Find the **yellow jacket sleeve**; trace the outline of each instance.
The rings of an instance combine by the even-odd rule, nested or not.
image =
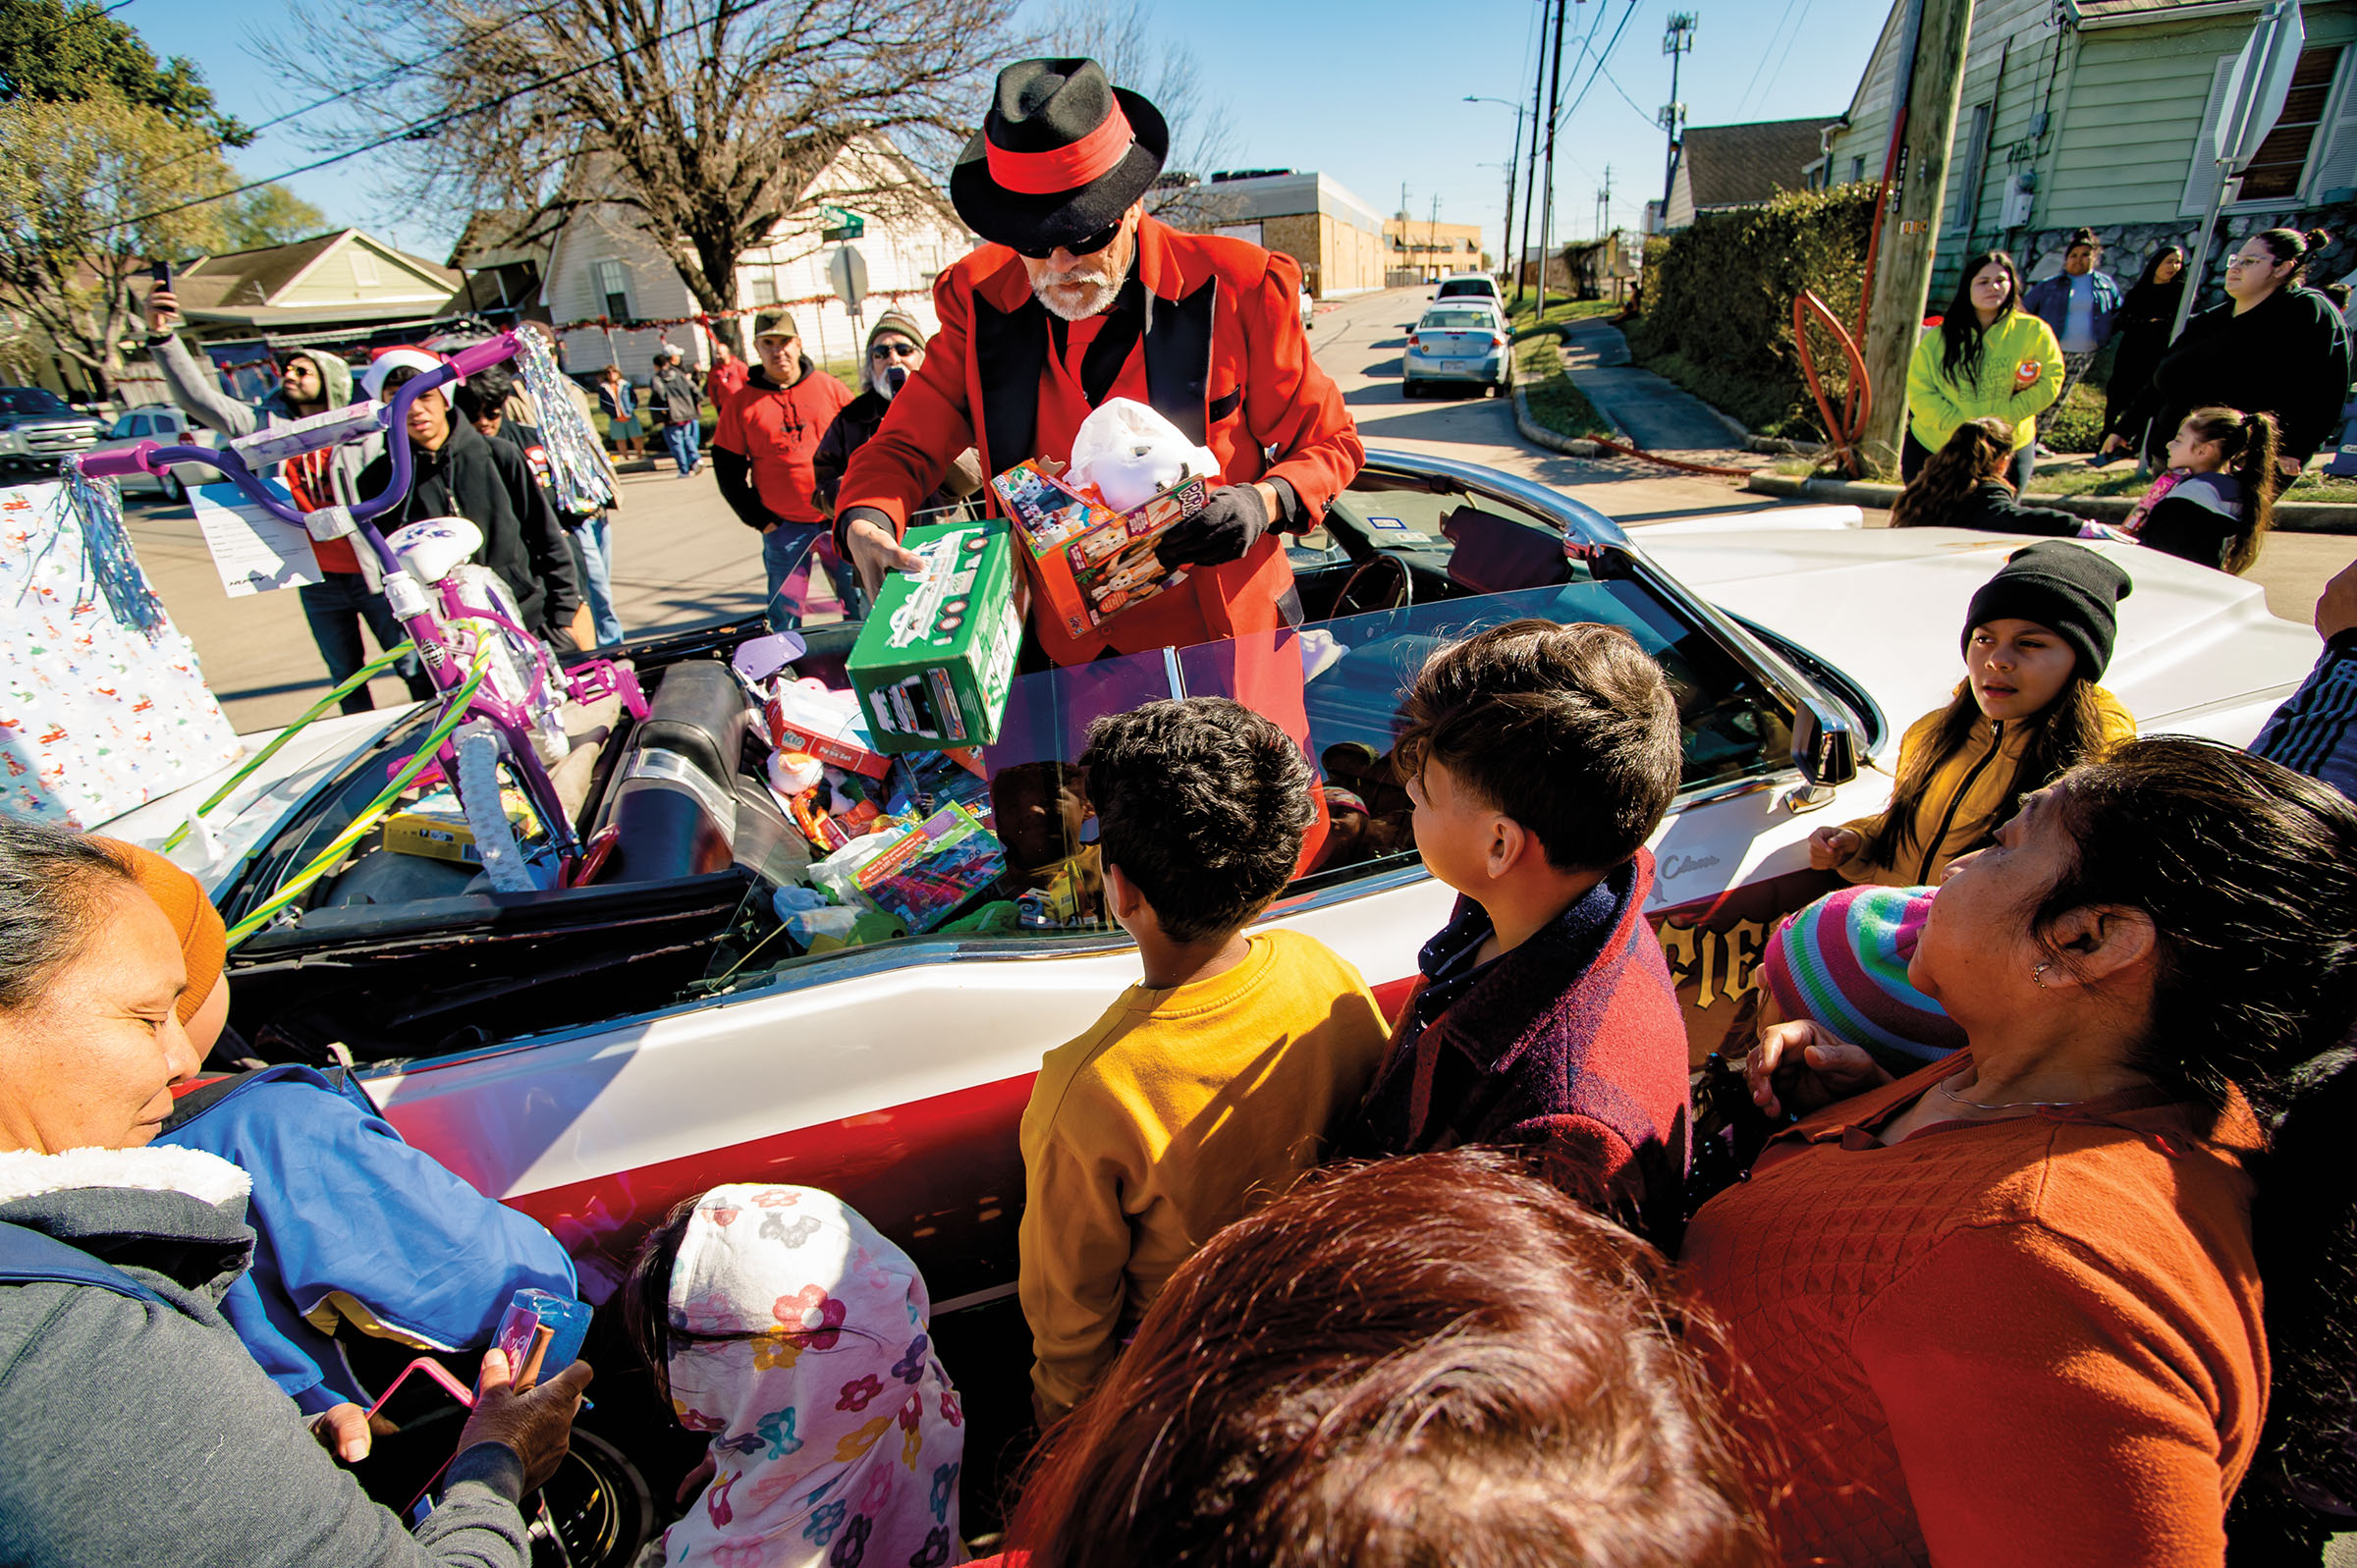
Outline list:
[[[1968,415],[1952,397],[1952,390],[1941,371],[1942,338],[1937,328],[1922,332],[1910,360],[1907,378],[1908,429],[1924,447],[1936,453]]]
[[[1034,1339],[1033,1386],[1044,1401],[1062,1408],[1078,1403],[1114,1359],[1132,1241],[1123,1201],[1127,1185],[1139,1176],[1115,1150],[1087,1151],[1076,1147],[1056,1129],[1046,1129],[1036,1144],[1025,1127],[1026,1206],[1019,1226],[1018,1297]],[[1111,1117],[1081,1118],[1099,1128],[1117,1124]]]

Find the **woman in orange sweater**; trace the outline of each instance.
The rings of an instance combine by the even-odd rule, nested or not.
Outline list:
[[[1771,1027],[1746,1062],[1755,1100],[1770,1113],[1807,1113],[1771,1142],[1748,1180],[1706,1204],[1687,1234],[1686,1266],[1758,1379],[1793,1466],[1780,1520],[1787,1559],[1845,1564],[2134,1563],[2154,1568],[2222,1562],[2224,1510],[2257,1448],[2270,1383],[2246,1163],[2264,1140],[2243,1091],[2262,1098],[2343,1036],[2357,1012],[2357,810],[2335,792],[2227,746],[2164,737],[2133,742],[2032,796],[1987,849],[1960,859],[1933,905],[1908,974],[1965,1029],[1968,1049],[1895,1082],[1862,1051],[1805,1023]]]

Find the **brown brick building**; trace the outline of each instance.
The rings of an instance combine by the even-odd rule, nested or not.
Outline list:
[[[1383,289],[1390,255],[1379,214],[1334,180],[1319,173],[1287,171],[1233,179],[1219,178],[1191,191],[1185,205],[1189,226],[1241,238],[1296,258],[1313,297],[1331,298]]]

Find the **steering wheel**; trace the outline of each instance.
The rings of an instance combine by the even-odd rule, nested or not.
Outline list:
[[[1331,613],[1334,620],[1353,615],[1377,613],[1406,608],[1413,604],[1412,574],[1406,562],[1398,556],[1388,553],[1376,553],[1359,562],[1344,581]],[[1387,585],[1379,580],[1387,573],[1394,579]],[[1374,602],[1379,594],[1382,602]],[[1359,602],[1362,595],[1368,602]]]

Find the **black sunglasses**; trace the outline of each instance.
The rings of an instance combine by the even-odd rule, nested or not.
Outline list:
[[[913,358],[922,351],[918,347],[904,342],[895,341],[876,344],[869,349],[870,358],[883,359],[890,357]]]
[[[1030,245],[1012,245],[1018,255],[1035,260],[1047,260],[1060,248],[1075,256],[1090,255],[1105,249],[1122,232],[1124,220],[1118,219],[1110,227],[1076,242],[1042,246]]]

